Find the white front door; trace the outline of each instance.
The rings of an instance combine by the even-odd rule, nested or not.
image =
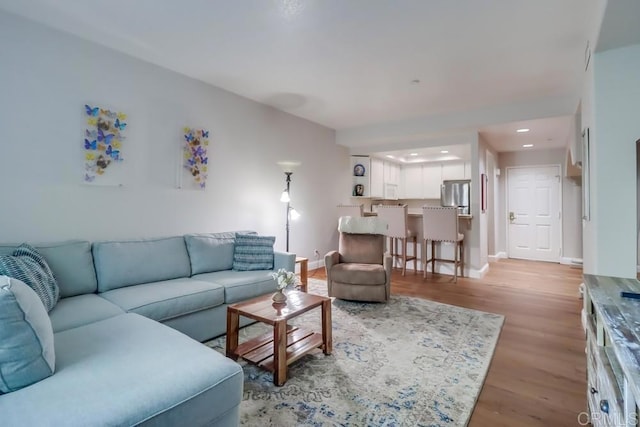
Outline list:
[[[561,245],[560,174],[560,166],[542,166],[538,167],[507,168],[508,204],[507,216],[508,224],[508,257],[514,258],[555,262],[559,262]]]

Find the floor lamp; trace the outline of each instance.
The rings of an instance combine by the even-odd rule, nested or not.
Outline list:
[[[283,161],[278,163],[282,168],[286,177],[286,187],[283,191],[279,201],[286,203],[286,252],[289,252],[290,221],[298,219],[300,215],[291,205],[290,191],[291,177],[294,168],[301,164],[298,162]]]

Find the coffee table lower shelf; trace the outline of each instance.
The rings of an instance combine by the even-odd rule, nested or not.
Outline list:
[[[254,338],[239,345],[234,352],[236,356],[271,372],[275,372],[274,357],[274,336],[273,332],[269,332]],[[287,332],[286,364],[289,365],[303,356],[315,348],[319,348],[324,349],[322,334],[309,331],[293,326],[287,325]]]

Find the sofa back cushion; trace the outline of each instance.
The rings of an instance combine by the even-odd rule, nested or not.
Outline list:
[[[69,241],[50,243],[40,243],[32,244],[44,258],[53,273],[59,288],[60,296],[62,298],[84,294],[96,293],[97,289],[97,285],[96,276],[90,242],[73,240],[75,241]],[[0,255],[9,255],[20,245],[16,244],[4,244],[0,246]]]
[[[105,292],[110,290],[128,286],[190,276],[190,263],[183,236],[175,237],[118,241],[110,241],[94,242],[93,247],[93,253],[99,292]]]
[[[216,234],[192,234],[184,236],[188,251],[191,265],[191,275],[224,270],[228,270],[232,269],[235,238],[234,233],[218,233]],[[229,234],[227,237],[223,234]]]

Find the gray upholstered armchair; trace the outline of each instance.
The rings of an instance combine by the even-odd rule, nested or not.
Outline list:
[[[390,254],[384,252],[384,237],[383,233],[386,228],[386,222],[374,217],[341,217],[339,221],[339,250],[326,253],[325,264],[329,296],[349,300],[386,302],[389,298],[391,281],[392,259]]]

